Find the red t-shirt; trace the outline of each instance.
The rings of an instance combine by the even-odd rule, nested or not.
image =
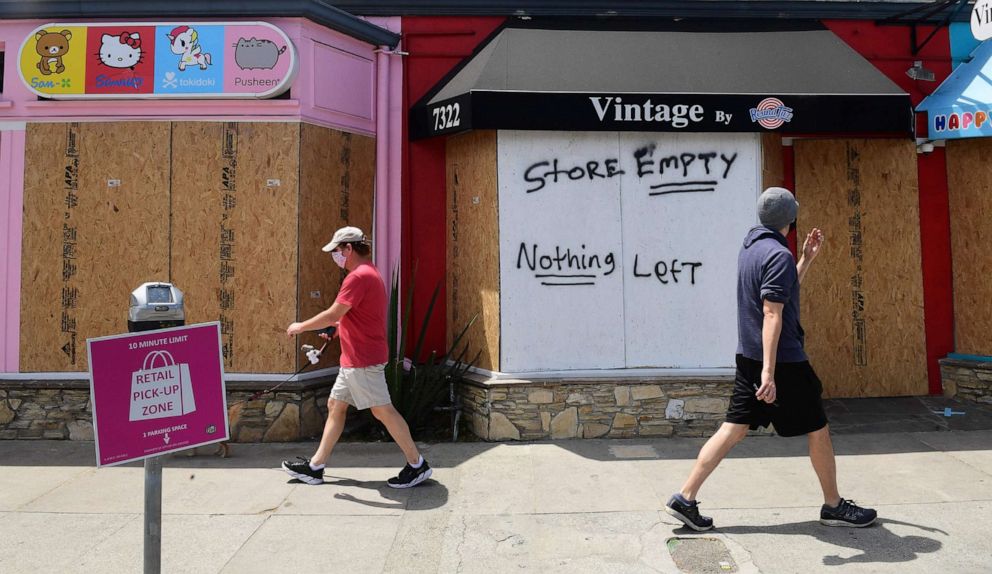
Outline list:
[[[361,368],[386,363],[389,357],[386,332],[387,299],[383,280],[377,269],[371,263],[363,263],[346,275],[335,301],[348,305],[350,309],[339,322],[339,334],[342,350],[340,360],[340,366],[348,368]]]

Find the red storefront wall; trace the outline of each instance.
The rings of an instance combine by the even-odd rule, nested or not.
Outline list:
[[[403,185],[403,234],[402,238],[403,284],[408,286],[413,278],[415,292],[412,306],[408,349],[412,349],[435,286],[442,285],[434,310],[424,349],[426,353],[445,348],[446,299],[444,289],[446,266],[446,212],[445,137],[409,142],[408,115],[404,114]],[[404,107],[408,110],[478,46],[503,22],[505,18],[429,17],[404,17],[403,22],[403,49],[409,53],[404,70]]]

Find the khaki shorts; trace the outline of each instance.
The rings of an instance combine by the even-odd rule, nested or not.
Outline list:
[[[391,404],[391,401],[384,373],[385,363],[362,368],[349,368],[341,367],[330,393],[330,398],[348,403],[360,410]]]

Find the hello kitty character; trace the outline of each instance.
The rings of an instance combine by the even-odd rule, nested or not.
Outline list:
[[[181,56],[178,66],[180,71],[184,71],[188,65],[197,66],[202,70],[206,70],[211,63],[211,57],[210,53],[204,53],[198,42],[198,34],[196,30],[187,26],[178,26],[166,35],[169,40],[172,53]]]
[[[129,68],[133,70],[136,65],[142,61],[143,53],[141,47],[141,39],[139,33],[131,33],[124,31],[120,35],[102,34],[99,58],[101,63],[109,67],[121,69]]]

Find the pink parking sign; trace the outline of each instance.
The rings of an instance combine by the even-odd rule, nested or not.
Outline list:
[[[97,338],[87,340],[97,461],[98,466],[115,465],[229,439],[225,388],[219,323],[213,322],[188,326]]]

